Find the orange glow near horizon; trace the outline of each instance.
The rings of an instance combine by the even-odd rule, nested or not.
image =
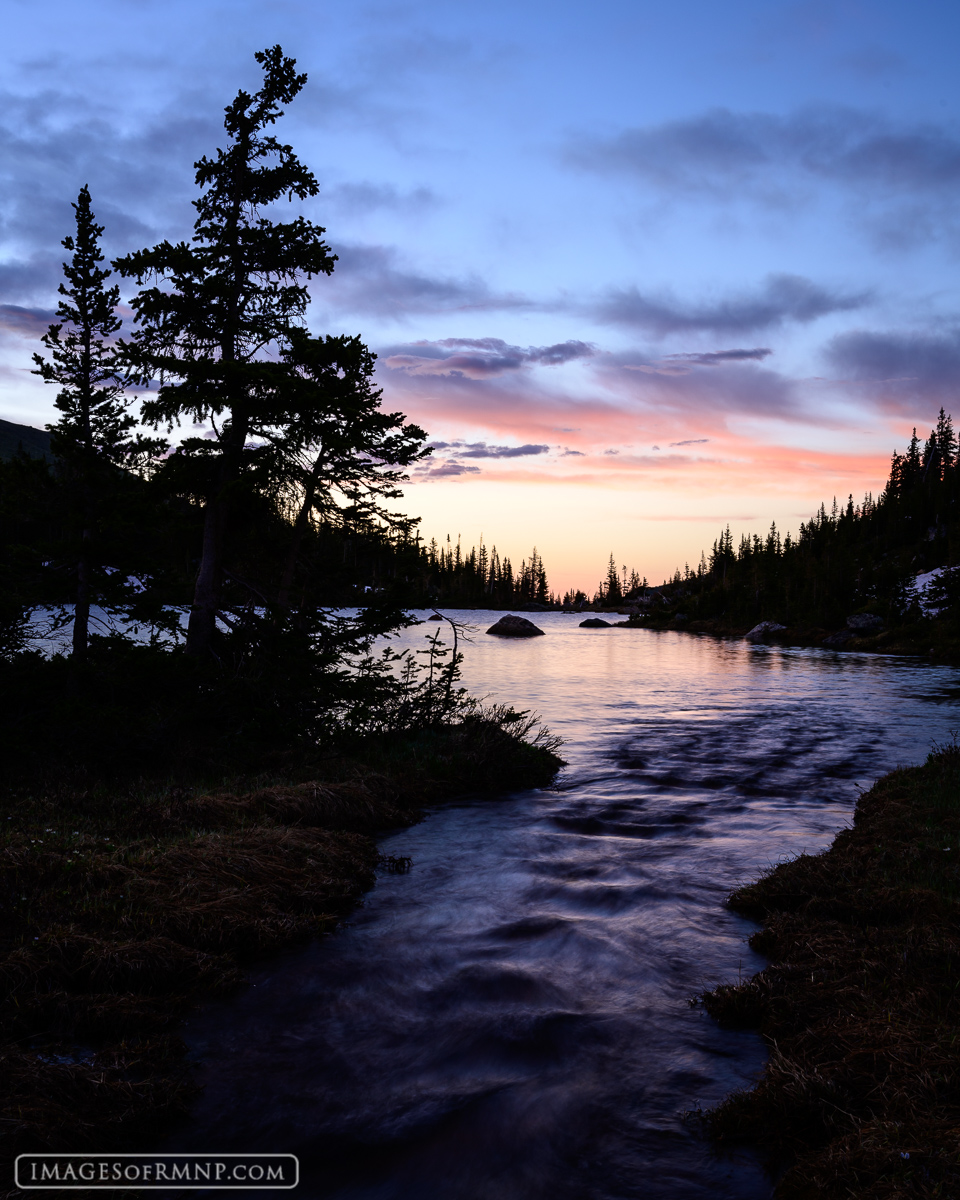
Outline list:
[[[781,447],[764,447],[762,458],[740,464],[687,464],[674,470],[632,471],[622,465],[604,475],[583,470],[560,477],[527,469],[516,472],[501,470],[406,486],[403,508],[420,517],[423,538],[461,540],[465,550],[482,540],[518,564],[535,545],[544,560],[551,588],[557,593],[578,587],[591,594],[606,571],[609,556],[657,584],[688,562],[693,569],[728,523],[737,543],[742,533],[766,535],[772,521],[783,535],[796,532],[821,506],[853,495],[857,504],[868,490],[876,497],[885,483],[889,464],[887,457],[798,453]]]
[[[728,523],[737,542],[742,534],[765,536],[774,521],[782,534],[793,533],[820,508],[883,490],[894,445],[904,450],[911,425],[900,412],[879,418],[836,396],[825,399],[821,385],[805,390],[752,366],[661,374],[636,371],[606,357],[573,380],[522,372],[486,379],[441,375],[438,364],[427,376],[387,370],[384,379],[386,405],[400,408],[433,435],[434,454],[413,469],[403,502],[404,511],[420,517],[423,538],[461,539],[465,551],[482,539],[517,564],[537,546],[555,593],[578,587],[591,594],[606,573],[609,556],[656,584],[688,564],[694,568]]]

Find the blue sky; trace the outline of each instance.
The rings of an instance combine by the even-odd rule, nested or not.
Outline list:
[[[652,579],[697,556],[728,520],[736,532],[795,527],[825,499],[880,487],[891,450],[952,402],[960,372],[958,7],[945,3],[515,3],[508,4],[125,3],[31,5],[6,0],[0,123],[0,416],[40,425],[53,418],[52,391],[29,375],[29,355],[52,310],[72,198],[88,182],[111,254],[190,231],[193,161],[222,142],[222,109],[240,87],[257,87],[254,51],[279,41],[310,79],[279,128],[322,182],[308,215],[323,222],[340,260],[333,279],[316,283],[310,323],[318,330],[359,332],[378,353],[384,394],[428,429],[438,449],[406,494],[427,535],[484,538],[519,559],[536,542],[556,584],[594,586],[610,552]]]

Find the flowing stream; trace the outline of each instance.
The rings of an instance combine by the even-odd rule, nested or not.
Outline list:
[[[334,936],[272,959],[252,973],[252,987],[193,1016],[184,1032],[204,1090],[191,1117],[168,1139],[165,1150],[294,1152],[301,1160],[300,1200],[627,1200],[750,1200],[771,1195],[772,1182],[751,1152],[717,1155],[703,1138],[695,1111],[750,1083],[764,1063],[764,1048],[756,1033],[723,1031],[689,1000],[706,987],[753,973],[765,964],[746,944],[754,925],[724,908],[724,895],[782,857],[822,849],[850,818],[857,791],[894,766],[916,762],[960,725],[960,671],[915,660],[770,647],[644,630],[581,629],[575,615],[528,614],[547,634],[527,641],[484,636],[495,614],[450,613],[479,630],[465,649],[464,681],[472,693],[534,709],[565,739],[566,768],[556,789],[464,801],[432,810],[423,823],[385,838],[383,852],[413,858],[410,874],[385,876]],[[402,644],[421,644],[427,625],[405,632]]]

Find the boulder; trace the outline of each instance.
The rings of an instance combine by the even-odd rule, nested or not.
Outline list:
[[[429,621],[442,621],[443,619],[441,615],[437,613],[435,613],[426,619]]]
[[[767,635],[783,631],[786,627],[775,622],[769,621],[765,621],[757,625],[745,635],[745,640],[756,643],[764,640]]]
[[[581,628],[610,628],[612,624],[599,618],[589,618],[589,619],[582,621],[579,626]]]
[[[494,636],[520,638],[538,636],[542,636],[545,632],[525,618],[510,614],[503,617],[485,632]]]
[[[849,616],[846,621],[847,628],[859,634],[864,635],[877,632],[883,628],[883,619],[872,614],[861,613]]]
[[[821,643],[822,646],[833,648],[841,648],[847,644],[855,635],[852,630],[842,630],[825,637]]]

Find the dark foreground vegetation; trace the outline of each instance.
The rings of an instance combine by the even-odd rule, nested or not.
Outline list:
[[[750,943],[773,963],[747,983],[720,987],[703,997],[707,1010],[725,1024],[760,1028],[770,1047],[770,1061],[754,1090],[733,1095],[706,1116],[710,1129],[722,1143],[759,1142],[785,1171],[776,1191],[777,1200],[884,1200],[907,1196],[948,1198],[960,1193],[960,749],[956,744],[932,752],[924,766],[891,772],[859,800],[852,829],[841,832],[827,852],[783,863],[756,883],[738,890],[730,899],[731,907],[764,923]]]

